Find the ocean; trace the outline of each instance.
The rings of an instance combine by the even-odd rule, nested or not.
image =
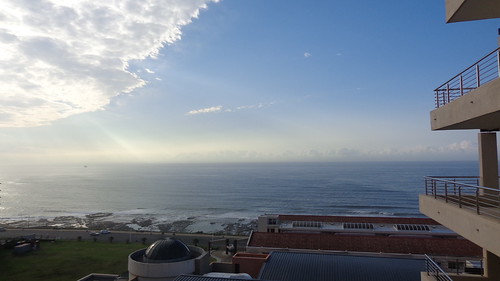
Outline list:
[[[424,176],[478,176],[478,162],[358,162],[336,163],[253,163],[231,164],[114,164],[42,166],[4,166],[0,168],[0,225],[11,227],[77,227],[166,231],[246,233],[252,229],[258,216],[264,214],[286,214],[423,217],[418,210],[418,195],[424,192]]]

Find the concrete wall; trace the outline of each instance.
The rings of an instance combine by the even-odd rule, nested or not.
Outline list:
[[[207,272],[211,269],[208,265],[209,260],[209,256],[203,249],[189,245],[191,252],[194,256],[192,259],[178,262],[150,263],[143,262],[137,258],[144,254],[145,249],[138,250],[129,255],[128,263],[129,279],[130,281],[137,277],[139,281],[172,280],[182,274],[192,274],[197,273],[202,274]]]
[[[461,208],[455,205],[447,203],[441,200],[434,199],[432,196],[420,195],[419,202],[420,212],[435,220],[446,227],[454,231],[465,238],[495,254],[495,255],[500,256],[500,220],[482,215],[478,215],[475,211],[467,209]]]
[[[182,274],[193,274],[195,271],[195,264],[194,259],[179,262],[167,263],[144,263],[129,259],[128,267],[129,273],[129,280],[132,280],[137,277],[139,281],[172,280],[176,277]]]
[[[200,275],[210,272],[210,257],[207,252],[203,252],[200,256],[195,259],[195,274]]]
[[[238,266],[240,273],[247,273],[254,278],[258,278],[263,265],[268,259],[269,255],[265,254],[259,254],[241,253],[237,253],[232,259],[232,263]]]
[[[432,130],[445,130],[472,129],[495,130],[500,128],[500,79],[496,79],[445,105],[430,112],[431,126]]]
[[[215,262],[211,263],[211,271],[214,272],[222,272],[231,273],[235,273],[234,266],[233,264],[229,263],[228,263]]]
[[[272,229],[276,232],[278,232],[279,226],[279,216],[277,215],[263,215],[258,217],[257,226],[257,231],[260,232],[268,232],[268,230]],[[272,219],[276,221],[276,224],[272,225],[269,225],[269,219]]]

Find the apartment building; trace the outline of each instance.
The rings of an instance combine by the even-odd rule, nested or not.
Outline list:
[[[483,260],[484,272],[483,276],[474,276],[446,274],[440,271],[439,265],[430,260],[428,272],[422,274],[422,280],[500,280],[500,200],[498,172],[497,132],[500,128],[500,81],[499,77],[500,61],[500,48],[497,48],[434,90],[436,107],[430,114],[432,130],[478,130],[479,177],[426,177],[425,182],[426,191],[419,199],[420,211],[429,217],[483,248]],[[500,17],[500,1],[476,0],[446,0],[446,19],[448,23],[494,18]]]

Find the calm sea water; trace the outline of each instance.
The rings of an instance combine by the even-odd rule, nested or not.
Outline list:
[[[427,175],[478,175],[478,166],[476,162],[364,162],[360,163],[320,163],[212,164],[169,164],[155,165],[139,164],[72,166],[29,166],[1,167],[0,174],[0,223],[24,220],[54,219],[58,217],[71,216],[81,217],[96,213],[112,213],[107,219],[122,222],[129,222],[138,218],[152,220],[155,224],[185,220],[191,221],[190,231],[215,230],[223,224],[238,221],[243,222],[255,220],[258,216],[267,213],[292,214],[382,216],[421,216],[418,210],[418,195],[424,191],[423,177]]]

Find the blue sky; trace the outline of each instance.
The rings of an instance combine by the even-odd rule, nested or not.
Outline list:
[[[454,160],[475,160],[477,156],[477,131],[430,132],[429,113],[435,104],[432,90],[498,46],[497,39],[498,19],[445,25],[443,1],[383,1],[384,6],[375,1],[235,1],[177,0],[122,1],[118,4],[87,1],[20,1],[11,0],[0,8],[0,102],[0,156],[7,163],[69,162],[73,163],[120,162],[370,161]]]

